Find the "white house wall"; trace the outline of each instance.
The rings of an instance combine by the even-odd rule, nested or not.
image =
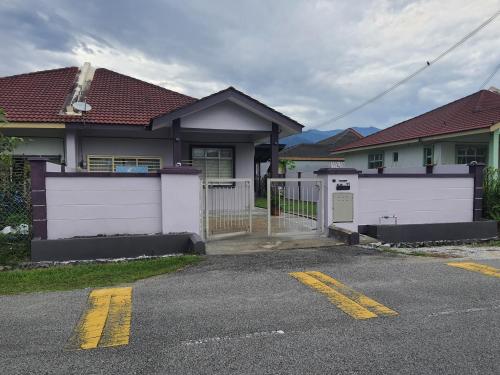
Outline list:
[[[292,172],[313,172],[318,170],[322,168],[329,168],[333,167],[331,161],[307,161],[301,160],[299,161],[294,161],[295,166],[296,167],[289,171]],[[287,178],[289,174],[287,170]]]
[[[368,155],[373,153],[380,152],[384,152],[384,166],[389,167],[419,167],[423,166],[423,145],[419,144],[411,144],[409,145],[404,145],[397,147],[392,147],[349,153],[345,154],[345,167],[350,168],[355,168],[364,171],[368,169]],[[393,153],[398,151],[398,162],[393,162]]]
[[[404,145],[377,148],[344,154],[345,160],[345,167],[354,168],[364,171],[368,170],[368,155],[377,152],[384,152],[384,166],[388,168],[395,167],[422,167],[424,162],[423,155],[423,151],[424,147],[433,147],[434,152],[433,159],[434,164],[439,165],[456,164],[456,149],[457,145],[464,145],[468,144],[479,145],[477,144],[488,145],[489,133],[484,133],[458,137],[450,137],[445,139],[426,142],[424,143],[412,143]],[[398,161],[394,163],[393,158],[393,152],[398,152]]]
[[[101,235],[162,233],[161,210],[162,206],[160,178],[142,177],[121,177],[117,178],[101,177],[46,177],[47,218],[47,229],[48,239],[69,238],[76,236],[92,236]]]
[[[288,181],[284,184],[286,185],[285,194],[284,196],[288,199],[295,200],[299,200],[299,191],[300,195],[301,201],[318,202],[319,198],[319,194],[320,190],[316,187],[318,183],[312,182],[301,181],[300,188],[298,181]],[[301,172],[301,179],[308,178],[312,178],[316,179],[319,177],[313,172],[310,171],[306,172]],[[298,178],[298,172],[294,171],[286,173],[286,178]]]
[[[172,140],[166,139],[124,138],[110,138],[88,137],[82,137],[80,142],[80,158],[87,158],[88,155],[102,155],[125,156],[139,156],[162,157],[162,166],[167,166],[172,165]]]
[[[254,164],[255,146],[250,143],[244,143],[240,144],[235,144],[235,178],[249,178],[253,179],[254,175]]]
[[[24,137],[24,142],[18,145],[13,152],[14,155],[30,155],[35,156],[39,155],[54,156],[60,155],[63,160],[64,158],[64,139],[60,138],[36,137]]]
[[[207,109],[197,112],[182,119],[181,127],[188,129],[192,128],[197,129],[244,131],[271,131],[271,122],[266,120],[247,110],[231,102],[223,102]]]
[[[394,224],[394,219],[383,219],[384,216],[396,216],[398,224],[442,223],[447,222],[467,222],[472,221],[473,207],[473,179],[468,177],[454,178],[404,178],[400,177],[390,178],[385,177],[381,178],[372,177],[368,178],[359,178],[359,190],[357,194],[358,225],[375,224]]]

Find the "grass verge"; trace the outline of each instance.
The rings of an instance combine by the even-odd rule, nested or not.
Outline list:
[[[449,258],[452,257],[448,255],[443,253],[435,253],[419,251],[403,251],[388,247],[381,247],[380,246],[379,251],[386,253],[401,255],[407,255],[421,257],[426,257],[445,258]]]
[[[500,247],[500,240],[492,240],[490,241],[480,242],[476,242],[469,244],[468,244],[465,246],[472,247]]]
[[[59,266],[47,269],[19,270],[0,272],[0,295],[47,291],[54,291],[110,286],[123,283],[127,283],[146,278],[175,271],[187,265],[194,264],[200,261],[199,256],[189,255],[187,256],[178,256],[116,263],[84,264],[65,266]]]

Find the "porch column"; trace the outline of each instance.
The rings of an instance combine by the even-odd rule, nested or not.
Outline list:
[[[499,157],[500,149],[499,145],[500,139],[500,129],[496,129],[498,130],[493,131],[490,136],[489,149],[489,158],[488,162],[489,166],[496,168],[499,168]]]
[[[181,124],[181,120],[182,119],[178,118],[173,120],[172,124],[173,140],[173,165],[175,166],[179,165],[182,161],[182,143],[180,133]]]
[[[271,157],[271,178],[278,178],[279,156],[279,128],[278,124],[272,123],[272,129],[270,137]]]
[[[77,135],[75,129],[66,129],[65,138],[65,160],[66,170],[71,172],[76,171],[77,165]]]

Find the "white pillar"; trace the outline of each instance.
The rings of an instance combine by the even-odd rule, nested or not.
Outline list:
[[[200,171],[190,167],[169,167],[161,170],[162,221],[162,234],[185,232],[195,233],[201,236],[201,194]]]
[[[323,191],[324,189],[323,203],[324,230],[328,233],[328,228],[333,225],[355,232],[358,232],[358,207],[357,203],[358,191],[358,170],[349,168],[324,168],[315,172],[319,178],[323,178]],[[352,221],[334,222],[333,211],[333,193],[351,193],[353,200],[353,217]]]
[[[65,135],[65,155],[66,171],[75,171],[77,167],[77,141],[76,130],[71,129],[67,129]]]

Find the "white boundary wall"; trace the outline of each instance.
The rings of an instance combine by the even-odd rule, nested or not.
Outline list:
[[[468,177],[446,178],[424,177],[418,178],[396,177],[392,178],[386,177],[372,177],[368,178],[359,178],[358,203],[358,225],[373,224],[394,224],[396,219],[388,219],[383,216],[397,217],[397,224],[415,224],[453,222],[471,222],[473,217],[473,179]]]
[[[357,231],[359,225],[395,224],[397,218],[397,224],[423,224],[461,222],[473,222],[474,184],[474,178],[469,173],[452,174],[457,171],[465,172],[464,168],[454,168],[438,175],[434,174],[392,175],[384,171],[384,175],[379,176],[371,175],[367,176],[359,175],[355,169],[344,169],[319,171],[319,177],[324,178],[324,197],[325,229],[333,225],[353,231]],[[333,194],[337,192],[348,192],[353,194],[353,220],[349,222],[333,222]],[[349,190],[336,191],[337,185],[340,181],[348,182],[350,186]]]
[[[161,217],[161,191],[160,178],[144,177],[46,177],[47,218],[47,239],[69,238],[77,236],[86,236],[128,234],[145,234],[162,232]]]
[[[167,168],[157,175],[150,175],[90,174],[81,175],[73,173],[56,172],[57,168],[52,165],[47,165],[45,179],[46,219],[47,227],[47,239],[56,239],[105,235],[191,233],[201,234],[200,219],[201,203],[200,199],[201,191],[199,175],[195,171],[184,168]]]

